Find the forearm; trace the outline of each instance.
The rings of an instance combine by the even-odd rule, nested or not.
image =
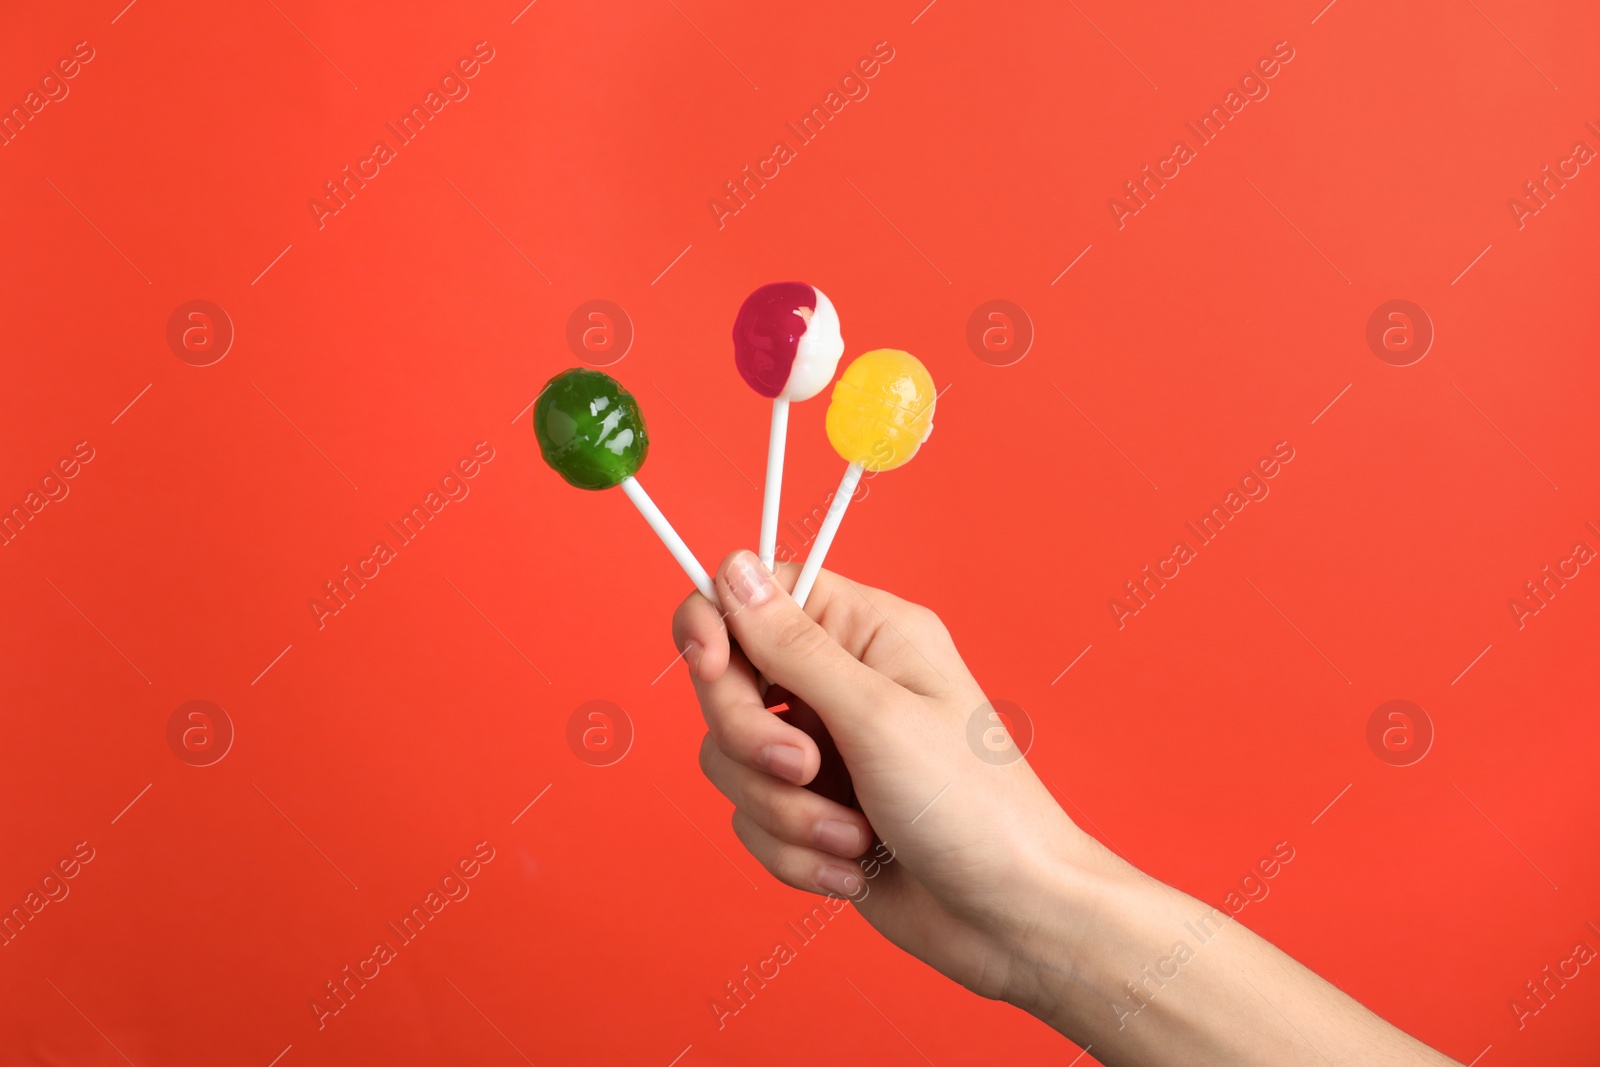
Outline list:
[[[1016,959],[1013,1001],[1082,1046],[1092,1046],[1094,1056],[1107,1065],[1221,1064],[1304,1065],[1316,1067],[1345,1062],[1413,1067],[1446,1067],[1454,1062],[1398,1030],[1221,911],[1150,879],[1113,857],[1101,855],[1047,872],[1026,892],[1033,917],[1024,920],[1010,949]]]

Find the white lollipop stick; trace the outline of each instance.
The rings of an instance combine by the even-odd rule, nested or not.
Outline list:
[[[796,603],[803,608],[863,472],[862,464],[850,463],[838,486],[817,536],[808,554],[793,592]]]
[[[779,521],[782,479],[786,445],[787,427],[790,401],[782,397],[774,398],[769,441],[769,448],[758,550],[759,558],[769,571],[774,568],[777,530]]]
[[[621,487],[680,566],[702,594],[715,605],[717,600],[709,575],[646,492],[633,476],[628,476],[621,481]]]

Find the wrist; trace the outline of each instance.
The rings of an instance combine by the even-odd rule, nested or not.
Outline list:
[[[1002,936],[1010,964],[1005,1000],[1080,1043],[1107,1023],[1115,1030],[1122,987],[1139,973],[1139,966],[1158,939],[1150,928],[1152,916],[1170,912],[1175,891],[1135,869],[1074,827],[1076,840],[1024,867]]]

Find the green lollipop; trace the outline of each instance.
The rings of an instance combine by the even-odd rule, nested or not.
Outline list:
[[[620,486],[700,591],[715,604],[716,598],[709,576],[634,476],[646,458],[650,440],[636,399],[608,374],[576,367],[558,374],[547,382],[534,404],[533,423],[544,461],[568,483],[583,490],[602,490]]]
[[[601,490],[614,487],[637,472],[648,454],[648,434],[636,400],[617,381],[604,373],[580,368],[562,372],[547,383],[534,405],[534,427],[545,462],[569,483],[584,490]]]

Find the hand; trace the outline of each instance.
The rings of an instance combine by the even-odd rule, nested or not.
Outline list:
[[[1397,1030],[1223,913],[1158,882],[1110,853],[1070,822],[1023,759],[996,762],[969,739],[999,724],[939,618],[926,609],[824,571],[802,612],[788,594],[799,570],[787,564],[771,575],[751,552],[738,552],[725,560],[714,583],[721,609],[696,592],[679,607],[672,625],[709,728],[699,756],[706,777],[734,803],[733,828],[750,852],[776,877],[797,889],[846,897],[888,939],[980,995],[1017,1004],[1085,1047],[1109,1067],[1138,1064],[1321,1065],[1334,1060],[1409,1067],[1455,1063]],[[803,705],[783,716],[763,705],[763,678],[797,696]],[[838,792],[823,771],[839,760],[851,787]]]
[[[1100,867],[1114,860],[1070,822],[1023,759],[1001,765],[980,758],[968,742],[971,720],[992,731],[999,723],[940,620],[927,609],[823,571],[803,612],[788,594],[799,568],[782,565],[775,579],[749,551],[729,556],[715,579],[727,618],[698,593],[684,601],[674,618],[674,638],[685,654],[709,731],[701,747],[701,765],[709,780],[734,803],[733,829],[748,849],[776,877],[797,889],[849,897],[864,917],[890,940],[984,997],[1016,999],[1025,980],[1013,966],[1013,945],[1028,934],[1029,890],[1047,880],[1047,869],[1066,862]],[[806,701],[827,729],[822,749],[809,733],[764,708],[756,671]],[[858,807],[848,807],[806,788],[822,768],[829,737],[847,766]]]

